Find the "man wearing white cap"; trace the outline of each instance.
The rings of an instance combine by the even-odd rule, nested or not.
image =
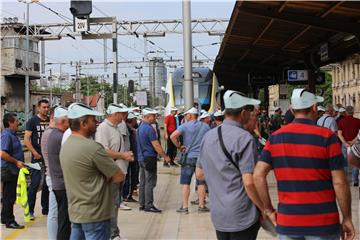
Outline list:
[[[335,133],[337,132],[338,128],[338,126],[334,117],[333,117],[335,114],[334,109],[332,104],[327,104],[325,109],[325,113],[318,119],[317,124],[319,126],[327,128]]]
[[[317,106],[318,119],[320,119],[324,114],[326,110],[325,109],[323,106]]]
[[[206,111],[204,111],[199,118],[200,121],[204,123],[209,125],[210,127],[211,121],[211,115]]]
[[[110,220],[113,216],[114,202],[111,187],[111,183],[121,183],[124,179],[124,175],[113,159],[110,158],[102,145],[92,140],[91,137],[96,131],[97,122],[96,117],[104,115],[93,110],[87,106],[79,103],[74,103],[69,106],[68,111],[68,116],[72,133],[61,148],[60,155],[60,161],[63,172],[65,185],[68,201],[68,211],[70,220],[72,224],[71,235],[71,239],[110,239]]]
[[[63,172],[61,167],[59,158],[62,138],[65,131],[69,126],[69,122],[67,117],[68,113],[67,109],[60,106],[55,108],[54,113],[54,128],[50,133],[48,137],[47,144],[47,153],[48,157],[49,173],[51,181],[52,190],[55,196],[57,205],[57,211],[58,215],[57,220],[58,226],[57,230],[56,239],[63,239],[65,240],[70,238],[71,228],[68,212],[68,206],[66,192],[64,183]]]
[[[170,164],[164,161],[164,166],[166,167],[170,167],[170,165],[175,166],[177,167],[178,166],[174,161],[175,158],[177,154],[177,150],[175,145],[172,142],[170,138],[171,134],[177,129],[176,121],[175,117],[177,113],[178,109],[174,107],[173,106],[170,110],[170,114],[165,117],[164,122],[164,137],[167,141],[167,154],[170,158],[171,159]]]
[[[257,159],[257,150],[255,140],[251,134],[242,128],[246,124],[250,121],[251,114],[254,110],[255,106],[260,104],[260,101],[243,96],[240,92],[229,90],[224,93],[225,115],[225,119],[223,124],[209,131],[205,136],[201,144],[199,161],[197,163],[196,173],[198,178],[206,180],[209,190],[209,195],[211,206],[211,218],[216,231],[217,238],[220,240],[231,239],[231,240],[240,239],[255,240],[260,226],[258,209],[263,210],[261,201],[255,189],[252,175]]]
[[[125,147],[124,140],[119,127],[119,124],[123,121],[127,114],[128,110],[126,107],[120,105],[114,104],[110,104],[107,109],[106,113],[107,113],[106,119],[98,126],[95,136],[95,141],[101,144],[104,148],[110,158],[112,158],[121,170],[124,175],[126,175],[129,162],[134,160],[132,151],[125,151]],[[111,239],[120,238],[120,231],[117,224],[118,210],[121,197],[121,193],[123,182],[119,183],[112,183],[112,192],[114,199],[114,204],[113,215],[111,219]]]
[[[338,125],[340,121],[345,117],[346,117],[346,109],[343,107],[339,107],[338,109],[338,113],[336,117],[335,118]]]
[[[214,118],[214,127],[218,126],[222,124],[224,119],[224,113],[220,110],[218,110],[213,114]]]
[[[170,160],[169,156],[166,155],[157,137],[155,129],[150,125],[156,121],[156,115],[157,113],[154,109],[146,108],[142,110],[143,119],[137,131],[137,147],[138,159],[140,167],[140,176],[139,197],[140,211],[144,210],[146,212],[157,213],[161,213],[162,211],[154,206],[153,190],[156,185],[157,179],[157,153],[166,160],[165,161],[169,162]]]
[[[350,240],[354,238],[355,232],[351,217],[351,198],[349,186],[344,170],[344,159],[335,133],[328,129],[316,125],[317,103],[322,102],[324,99],[304,89],[294,89],[291,99],[291,104],[295,117],[292,123],[285,126],[271,135],[262,152],[260,160],[255,168],[254,177],[256,187],[265,208],[264,213],[270,216],[275,225],[281,240],[304,239],[333,240],[339,240],[341,235]],[[274,170],[278,188],[279,202],[277,214],[271,202],[266,177],[270,170]],[[337,205],[342,212],[343,220],[341,225]]]
[[[170,137],[175,146],[182,152],[181,161],[181,168],[180,183],[182,186],[182,203],[181,207],[176,212],[188,214],[188,206],[190,191],[190,186],[192,178],[195,172],[196,162],[198,161],[199,155],[200,144],[206,132],[210,129],[209,125],[203,123],[197,120],[199,112],[194,107],[185,112],[185,117],[187,122],[181,125]],[[198,212],[208,212],[209,210],[205,205],[205,195],[206,197],[205,181],[201,181],[197,180],[199,203]],[[179,137],[182,136],[183,140],[183,145],[180,144]]]

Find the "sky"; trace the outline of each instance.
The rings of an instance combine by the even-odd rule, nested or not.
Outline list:
[[[108,16],[116,16],[118,20],[182,19],[182,1],[168,1],[97,1],[93,0],[93,11],[90,17],[103,17],[104,13]],[[70,38],[64,38],[57,41],[46,41],[46,62],[49,63],[84,61],[88,61],[91,57],[96,62],[103,62],[103,49],[102,40],[82,40],[78,38],[74,40]],[[192,19],[207,18],[230,18],[236,1],[195,1],[193,0],[191,4],[191,11]],[[133,60],[138,61],[142,60],[144,56],[144,41],[141,35],[138,39],[134,36],[119,36],[118,41],[118,56],[119,61]],[[148,38],[158,46],[168,51],[167,55],[171,56],[178,59],[183,57],[183,40],[181,34],[168,34],[164,37]],[[213,43],[220,43],[220,37],[206,34],[193,34],[192,39],[193,45],[197,47],[208,57],[214,60],[219,50],[220,44],[209,45]],[[66,21],[42,6],[34,3],[30,5],[30,24],[43,23],[61,23]],[[0,7],[1,19],[4,17],[18,17],[20,22],[24,22],[26,9],[26,4],[14,0],[10,1],[2,0]],[[53,1],[40,1],[43,5],[72,19],[72,16],[69,10],[70,4],[70,0],[66,1]],[[125,82],[138,76],[134,65],[129,66],[119,65],[119,83]],[[83,69],[82,72],[86,74],[102,74],[104,71],[100,65],[96,65],[96,69]],[[62,66],[62,71],[74,74],[76,69],[68,64]],[[50,67],[53,73],[59,72],[59,64],[55,65],[47,65],[47,74]],[[111,43],[108,39],[108,44],[107,55],[108,61],[112,61]],[[194,48],[192,56],[201,59],[206,58]],[[148,51],[160,50],[161,49],[148,43]],[[149,57],[155,56],[169,58],[162,53],[149,54]],[[149,74],[147,69],[143,69],[144,79]],[[111,66],[109,66],[107,72],[111,74]],[[208,67],[213,68],[211,63]]]

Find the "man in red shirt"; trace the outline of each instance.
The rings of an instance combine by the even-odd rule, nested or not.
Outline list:
[[[178,109],[174,107],[170,109],[170,114],[165,117],[164,124],[164,136],[167,141],[167,154],[170,158],[171,159],[170,163],[168,163],[164,161],[164,166],[167,167],[173,166],[177,167],[178,166],[174,161],[175,158],[177,153],[177,149],[170,139],[170,135],[176,130],[176,121],[175,117],[177,113]]]
[[[346,240],[353,240],[355,236],[355,230],[352,222],[351,209],[351,193],[344,170],[345,163],[336,135],[328,129],[316,125],[317,109],[317,103],[323,101],[323,97],[318,97],[304,89],[294,89],[291,99],[291,107],[294,112],[295,119],[289,124],[275,131],[268,139],[253,173],[255,185],[265,209],[263,213],[271,218],[276,225],[276,230],[280,236],[280,240],[310,239],[325,240],[340,240],[340,234]],[[272,206],[266,177],[272,169],[276,177],[279,202],[277,212]],[[342,222],[340,225],[340,215],[338,211],[338,206],[342,213]]]
[[[356,141],[358,132],[359,132],[360,128],[360,119],[356,118],[353,117],[354,111],[353,107],[352,106],[348,106],[344,109],[346,109],[346,116],[340,120],[339,124],[338,135],[342,143],[342,149],[345,159],[347,156],[347,149],[351,147]],[[355,168],[353,168],[352,173],[352,181],[354,186],[359,186],[359,169]]]

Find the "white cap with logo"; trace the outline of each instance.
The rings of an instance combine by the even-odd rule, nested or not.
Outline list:
[[[184,115],[189,114],[194,114],[198,115],[199,114],[198,110],[194,107],[191,108],[187,111],[184,113]]]
[[[324,112],[327,110],[322,106],[317,106],[317,111],[320,112]]]
[[[173,111],[177,111],[179,110],[175,107],[171,107],[170,109],[171,113]]]
[[[119,112],[121,113],[125,113],[129,111],[129,110],[125,105],[121,105],[113,104],[113,103],[109,105],[106,111],[107,114],[111,114]]]
[[[89,115],[92,116],[101,116],[105,115],[101,113],[97,111],[96,111],[89,107],[81,103],[74,103],[70,105],[68,109],[68,118],[70,119],[74,119]]]
[[[323,102],[324,100],[324,98],[320,96],[317,96],[305,89],[294,89],[292,94],[291,101],[291,107],[296,110],[301,109],[305,109],[310,107],[317,103]]]
[[[340,113],[346,112],[346,109],[344,107],[340,107],[338,111]]]
[[[144,108],[142,111],[142,115],[144,116],[152,114],[157,114],[159,113],[155,110],[150,108]]]
[[[218,110],[214,113],[214,117],[220,117],[224,115],[224,112],[220,110]]]
[[[249,98],[245,96],[240,92],[235,91],[231,90],[227,90],[223,96],[225,108],[228,109],[236,109],[241,108],[247,105],[251,105],[255,106],[260,104],[261,102],[260,100]]]
[[[128,120],[137,118],[137,117],[133,112],[129,112],[127,118]]]
[[[206,112],[203,112],[201,116],[200,115],[199,119],[203,119],[211,116],[208,112],[204,111]]]
[[[68,116],[68,111],[65,107],[59,106],[55,108],[54,113],[54,118],[59,118],[63,117]]]

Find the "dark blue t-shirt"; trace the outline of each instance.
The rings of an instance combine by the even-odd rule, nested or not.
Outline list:
[[[24,154],[23,152],[21,143],[19,139],[14,131],[8,128],[6,128],[2,131],[1,136],[1,150],[6,152],[14,158],[20,161],[24,162]],[[1,158],[1,168],[9,167],[14,174],[17,174],[19,170],[16,166],[16,165],[5,160]]]
[[[49,124],[49,119],[43,120],[36,115],[32,117],[31,117],[26,124],[26,130],[32,132],[31,139],[31,143],[35,150],[40,154],[41,154],[41,138],[43,133]]]
[[[153,127],[148,123],[146,122],[142,122],[139,127],[137,131],[137,145],[138,161],[144,161],[144,157],[155,157],[158,155],[157,154],[151,143],[153,141],[157,140],[157,136],[155,131]]]

